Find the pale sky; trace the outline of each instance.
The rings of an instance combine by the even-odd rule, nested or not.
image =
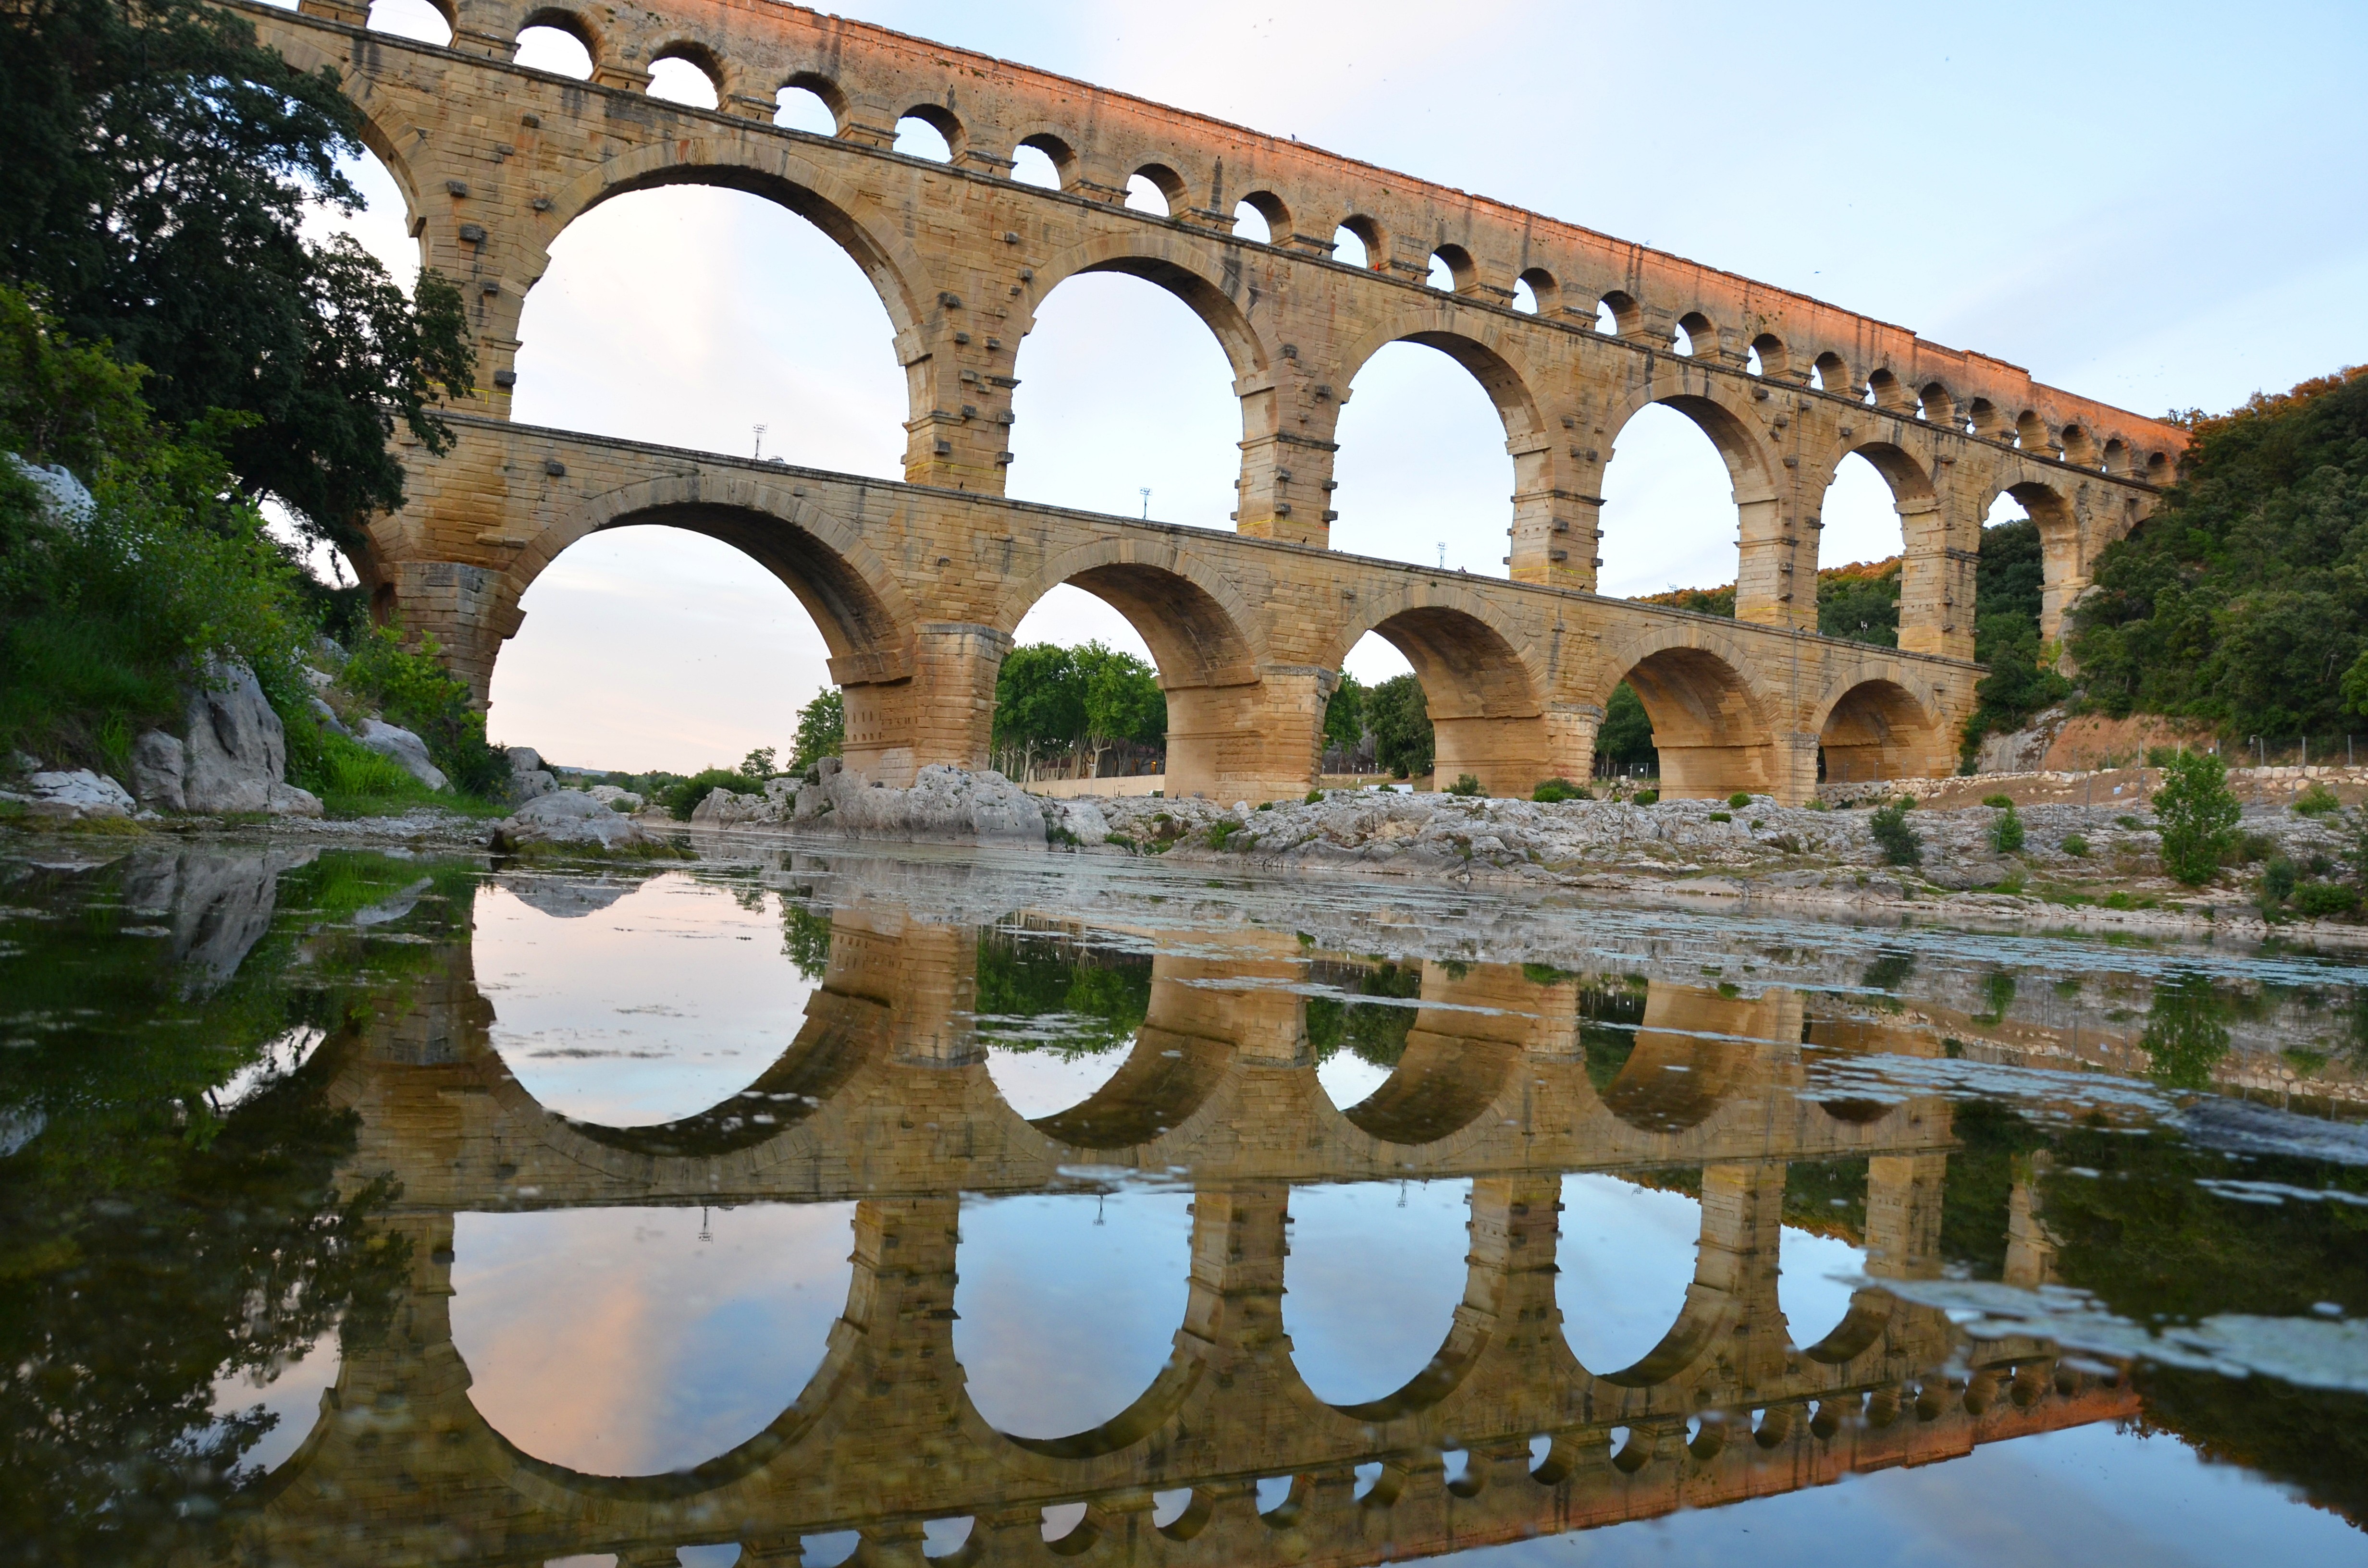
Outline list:
[[[1436,7],[1386,3],[1148,6],[838,2],[846,14],[1191,108],[1508,201],[1820,298],[2028,368],[2039,380],[2143,412],[2228,405],[2368,356],[2368,189],[2354,113],[2368,10],[2338,5],[2045,6],[1465,5],[1446,26]],[[885,314],[854,264],[802,220],[744,193],[673,187],[606,203],[564,233],[525,309],[514,415],[521,421],[726,452],[763,451],[822,469],[897,477],[905,405]],[[821,638],[786,588],[726,546],[669,529],[625,528],[574,546],[529,590],[526,624],[496,665],[490,732],[573,766],[689,770],[791,740],[794,712],[825,680]],[[1197,317],[1147,282],[1092,274],[1062,284],[1019,352],[1012,495],[1136,516],[1224,528],[1241,425],[1224,359]],[[1339,427],[1337,546],[1499,574],[1512,472],[1496,415],[1469,375],[1433,350],[1399,344],[1360,371]],[[1683,416],[1653,409],[1621,434],[1605,482],[1604,591],[1629,594],[1733,581],[1735,516],[1724,465]],[[1896,554],[1900,532],[1880,479],[1853,460],[1824,506],[1826,565]],[[1079,590],[1060,589],[1021,628],[1022,639],[1144,647],[1120,617]],[[390,180],[372,165],[356,233],[405,279],[418,264]],[[1349,660],[1369,679],[1406,666],[1372,637]],[[393,31],[426,0],[379,0],[372,17]]]

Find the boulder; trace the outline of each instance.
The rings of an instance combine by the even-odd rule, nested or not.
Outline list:
[[[509,766],[514,774],[546,770],[544,760],[537,749],[522,745],[511,745],[506,749]]]
[[[267,812],[272,808],[272,786],[284,782],[286,752],[283,727],[249,668],[241,664],[210,661],[204,683],[190,694],[187,710],[183,795],[188,811],[202,812]]]
[[[718,786],[694,808],[690,820],[695,826],[723,827],[780,821],[780,815],[773,801],[762,794],[735,792]]]
[[[642,795],[615,786],[603,784],[589,787],[585,792],[614,810],[627,813],[639,812],[645,803]]]
[[[541,850],[569,850],[598,853],[666,853],[666,846],[637,821],[583,792],[559,790],[528,801],[494,829],[490,846],[496,851],[516,854]]]
[[[364,721],[357,739],[365,747],[396,762],[414,778],[430,789],[439,790],[447,788],[447,777],[432,763],[424,741],[412,732],[374,718]]]
[[[137,806],[132,797],[114,779],[85,769],[67,771],[41,771],[29,774],[19,790],[0,791],[0,799],[19,803],[29,815],[48,821],[71,822],[104,817],[129,818]]]
[[[1088,846],[1103,845],[1112,832],[1107,815],[1097,802],[1087,797],[1059,801],[1045,800],[1042,807],[1049,831],[1056,828],[1067,834],[1080,845]]]
[[[511,799],[522,802],[533,800],[560,789],[556,777],[547,770],[535,769],[522,772],[513,771],[510,783]]]
[[[163,731],[152,729],[134,739],[131,756],[131,790],[143,805],[152,809],[183,812],[188,809],[185,792],[187,749],[181,739]]]
[[[909,790],[871,786],[826,759],[820,767],[821,783],[802,789],[794,796],[794,822],[799,828],[896,841],[1042,847],[1046,841],[1044,814],[1037,800],[992,769],[974,773],[941,763],[922,767]]]
[[[95,513],[95,499],[79,479],[63,465],[34,464],[14,453],[6,454],[6,461],[18,473],[31,482],[40,494],[47,521],[76,532]]]
[[[351,731],[337,715],[333,708],[321,696],[313,695],[307,699],[308,709],[323,730],[350,739],[354,738]]]

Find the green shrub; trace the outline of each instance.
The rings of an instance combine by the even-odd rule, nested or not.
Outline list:
[[[2262,895],[2270,903],[2282,904],[2293,896],[2298,881],[2298,869],[2290,859],[2281,856],[2271,860],[2264,869],[2260,883]]]
[[[1994,847],[1999,854],[2010,854],[2022,849],[2025,839],[2025,827],[2010,800],[1992,826],[1989,834]]]
[[[2233,848],[2223,855],[2223,861],[2248,865],[2263,861],[2276,853],[2276,842],[2271,835],[2261,833],[2244,833],[2237,836]]]
[[[1731,812],[1725,811],[1713,811],[1708,814],[1707,821],[1713,823],[1730,823],[1734,820]]]
[[[1739,810],[1748,806],[1752,798],[1748,791],[1736,791],[1730,796],[1727,802],[1730,808]]]
[[[1311,789],[1304,798],[1304,803],[1310,804],[1319,803],[1325,799],[1324,792],[1319,789]]]
[[[1552,803],[1574,800],[1594,800],[1594,794],[1590,788],[1574,784],[1566,778],[1556,777],[1541,781],[1534,787],[1532,800],[1539,802]]]
[[[2012,811],[2016,805],[2011,797],[2004,794],[1994,794],[1984,798],[1981,803],[1987,808]]]
[[[2146,766],[2152,767],[2169,767],[2182,753],[2180,747],[2157,745],[2147,748],[2145,758]]]
[[[2293,899],[2295,908],[2306,917],[2320,918],[2351,913],[2359,907],[2362,899],[2358,890],[2344,885],[2323,881],[2303,882],[2294,890]]]
[[[2315,783],[2297,796],[2292,803],[2292,809],[2295,813],[2308,817],[2328,815],[2341,811],[2341,803],[2336,794],[2323,783]]]
[[[2085,858],[2089,854],[2089,847],[2084,836],[2077,834],[2066,835],[2060,842],[2060,849],[2067,856]]]
[[[1906,821],[1907,801],[1899,801],[1876,811],[1870,819],[1870,829],[1886,865],[1913,866],[1921,863],[1921,841]]]
[[[742,770],[711,767],[670,785],[657,794],[655,802],[666,810],[677,821],[689,821],[698,805],[719,787],[736,793],[750,793],[761,788],[761,781],[753,779]]]
[[[1454,783],[1446,787],[1442,793],[1469,798],[1477,797],[1483,794],[1482,787],[1474,776],[1465,773],[1458,776]]]
[[[2195,886],[2209,880],[2236,841],[2236,828],[2241,813],[2237,801],[2226,786],[2226,765],[2216,754],[2185,754],[2165,767],[2165,782],[2151,800],[2159,823],[2164,865],[2177,880]]]
[[[1220,850],[1225,849],[1235,835],[1246,832],[1246,824],[1228,817],[1219,819],[1212,824],[1208,831],[1209,841],[1212,847]]]
[[[1635,791],[1631,798],[1634,804],[1640,806],[1650,806],[1656,804],[1660,797],[1657,789],[1644,789]]]
[[[2124,829],[2134,831],[2144,831],[2147,825],[2141,818],[2124,813],[2115,817],[2115,824]]]
[[[352,652],[337,679],[344,688],[377,709],[387,721],[419,734],[434,761],[457,790],[471,795],[493,799],[507,792],[511,782],[507,748],[487,743],[484,714],[472,706],[468,688],[444,665],[441,647],[431,635],[422,634],[414,646],[405,647],[401,628],[393,623],[375,628]]]

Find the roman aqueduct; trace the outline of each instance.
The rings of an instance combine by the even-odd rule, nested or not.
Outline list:
[[[2095,553],[2143,517],[2184,444],[2180,429],[2036,383],[2021,369],[1801,296],[1308,146],[860,23],[755,0],[549,7],[523,0],[438,0],[454,31],[447,48],[373,33],[356,0],[303,0],[296,13],[232,0],[292,62],[336,69],[403,195],[425,260],[464,287],[484,384],[457,408],[452,452],[405,451],[409,497],[357,564],[381,610],[437,637],[483,698],[529,585],[568,545],[598,528],[656,523],[698,530],[742,548],[793,589],[819,626],[847,701],[849,767],[893,785],[931,762],[985,765],[997,669],[1021,618],[1052,587],[1071,583],[1117,608],[1151,647],[1169,704],[1168,790],[1258,801],[1304,790],[1315,774],[1323,709],[1349,648],[1373,631],[1401,649],[1425,685],[1443,776],[1471,772],[1493,793],[1525,793],[1544,776],[1587,777],[1607,696],[1625,678],[1646,705],[1670,792],[1813,794],[1820,761],[1860,778],[1945,773],[1975,699],[1974,576],[1983,519],[2001,494],[2016,497],[2044,535],[2047,635],[2088,583]],[[890,316],[910,399],[901,484],[529,427],[508,420],[522,303],[571,222],[620,194],[688,182],[753,191],[811,220],[860,265]],[[1230,360],[1243,415],[1236,532],[1188,528],[1007,500],[1018,352],[1044,301],[1066,278],[1123,272],[1168,290],[1204,322]],[[1504,581],[1357,557],[1329,550],[1336,421],[1351,378],[1385,345],[1429,345],[1466,368],[1496,404],[1514,465]],[[1724,457],[1737,508],[1737,612],[1731,621],[1595,595],[1602,473],[1627,421],[1656,403],[1691,417]],[[1891,487],[1906,545],[1897,650],[1816,635],[1818,512],[1839,463],[1860,453]],[[583,82],[515,65],[518,35],[533,25],[574,33],[595,67]],[[712,111],[649,97],[652,70],[688,60],[715,85]],[[773,124],[782,88],[819,95],[837,121],[830,137]],[[917,117],[944,135],[946,163],[894,152],[897,123]],[[1012,178],[1020,147],[1050,156],[1060,189]],[[1164,194],[1166,215],[1125,204],[1136,176]],[[1334,254],[1341,229],[1362,243],[1364,266]],[[1266,241],[1235,232],[1245,206],[1266,223]]]

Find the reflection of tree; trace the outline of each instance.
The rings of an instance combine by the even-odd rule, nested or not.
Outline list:
[[[52,1022],[0,1059],[0,1103],[18,1128],[39,1128],[0,1167],[0,1460],[9,1481],[0,1494],[0,1558],[43,1562],[153,1561],[205,1539],[243,1500],[243,1457],[272,1423],[258,1410],[216,1422],[210,1412],[217,1379],[274,1372],[334,1327],[351,1344],[378,1334],[407,1262],[403,1246],[370,1233],[365,1217],[390,1196],[377,1185],[341,1193],[333,1176],[355,1146],[356,1118],[325,1099],[326,1073],[314,1064],[235,1095],[223,1086],[296,1025],[338,1031],[403,1002],[411,979],[442,960],[429,944],[380,942],[379,933],[426,934],[468,903],[421,895],[466,870],[365,856],[336,856],[277,879],[278,915],[262,939],[212,989],[192,991],[167,945],[152,935],[120,932],[121,871],[39,888],[41,903],[68,918],[12,924],[0,966],[0,990]],[[243,871],[269,908],[273,872],[260,856]],[[383,917],[367,930],[333,925],[373,905]]]
[[[2148,1022],[2140,1042],[2153,1059],[2149,1075],[2167,1087],[2201,1089],[2210,1086],[2212,1067],[2229,1051],[2230,1034],[2226,1022],[2233,1004],[2206,974],[2187,971],[2156,985]]]
[[[2312,1503],[2339,1514],[2359,1528],[2368,1528],[2368,1396],[2354,1392],[2301,1388],[2260,1375],[2244,1379],[2165,1367],[2142,1368],[2135,1381],[2145,1400],[2146,1426],[2176,1435],[2210,1460],[2240,1465],[2297,1486]]]
[[[1065,936],[995,929],[982,935],[978,948],[975,1011],[984,1020],[1042,1020],[1047,1027],[1041,1032],[1003,1023],[987,1025],[981,1031],[1009,1050],[1049,1050],[1064,1057],[1094,1054],[1132,1041],[1148,1014],[1153,962],[1147,955],[1091,947]]]
[[[1634,1047],[1636,1029],[1643,1025],[1648,992],[1641,981],[1583,988],[1578,996],[1578,1033],[1589,1080],[1599,1094],[1606,1093],[1625,1067]]]
[[[1314,996],[1307,1003],[1306,1026],[1312,1053],[1320,1064],[1343,1049],[1373,1066],[1394,1070],[1401,1060],[1417,1013],[1416,1008]],[[1324,982],[1370,996],[1418,1000],[1421,994],[1421,961],[1383,961],[1374,965],[1328,966]]]
[[[784,896],[781,902],[784,937],[783,950],[802,976],[810,981],[819,981],[826,971],[831,941],[831,926],[828,914],[816,912]]]

